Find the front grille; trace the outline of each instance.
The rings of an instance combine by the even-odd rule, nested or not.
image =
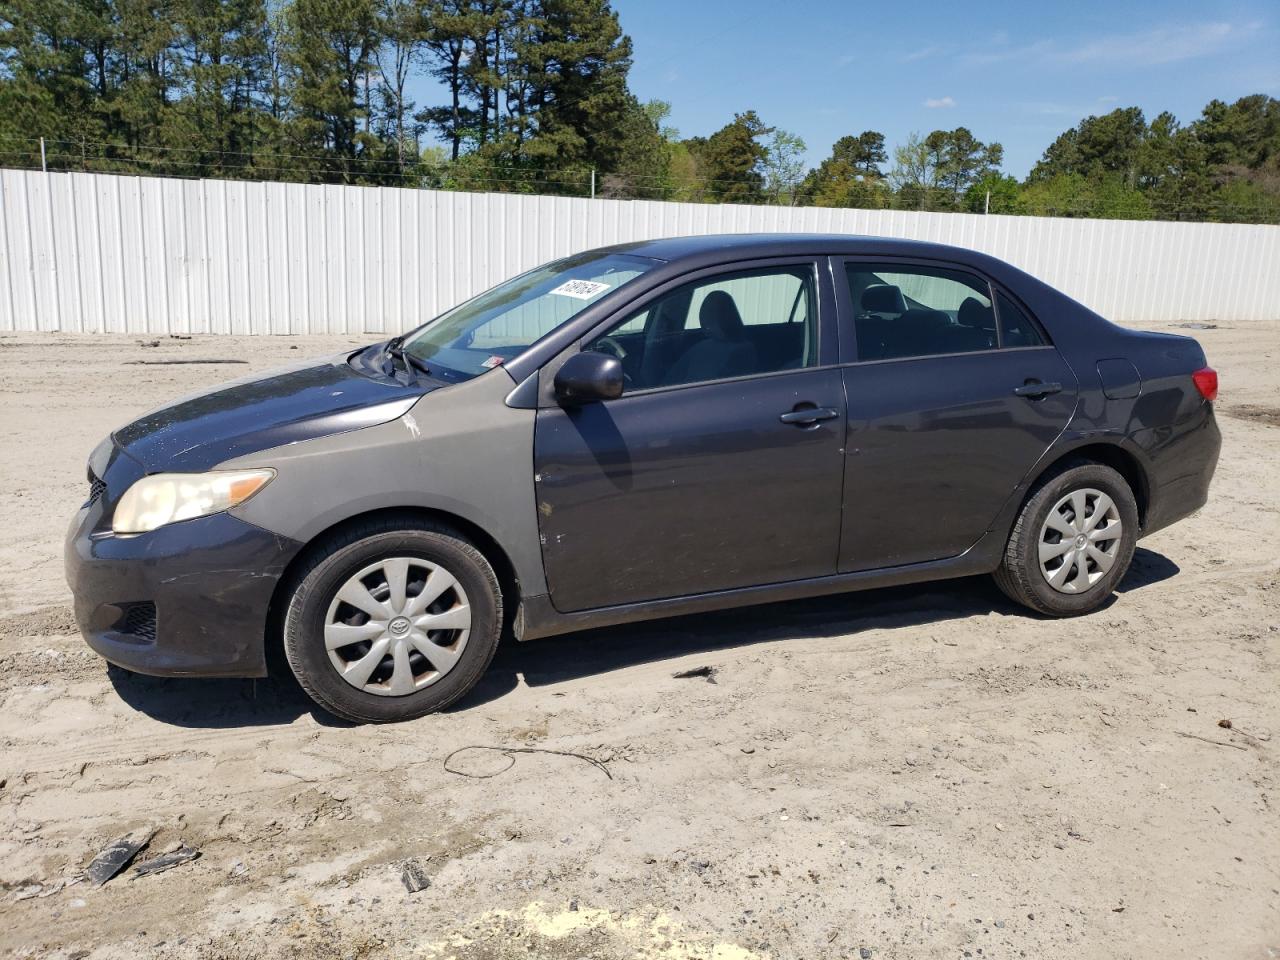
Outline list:
[[[85,505],[90,507],[97,502],[106,491],[106,483],[90,471],[88,475],[89,483],[89,495]]]
[[[140,643],[154,643],[156,639],[156,608],[154,603],[144,602],[129,604],[114,628],[117,632]]]

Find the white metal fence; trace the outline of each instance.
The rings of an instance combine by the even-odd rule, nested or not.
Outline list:
[[[799,231],[881,235],[931,240],[981,250],[1016,264],[1120,323],[1175,319],[1244,321],[1280,319],[1280,226],[1168,223],[574,199],[396,189],[1,170],[0,175],[0,330],[165,333],[350,333],[398,331],[417,324],[496,282],[547,260],[600,245],[636,239],[707,233]]]

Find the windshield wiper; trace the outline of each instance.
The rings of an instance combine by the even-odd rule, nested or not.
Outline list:
[[[391,339],[384,349],[385,354],[394,360],[399,360],[407,373],[414,369],[427,376],[432,376],[431,370],[425,361],[408,351],[403,347],[404,336],[400,335]]]

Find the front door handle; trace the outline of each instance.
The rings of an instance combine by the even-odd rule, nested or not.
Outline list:
[[[1029,381],[1014,389],[1014,395],[1032,399],[1036,399],[1060,392],[1063,384],[1056,382],[1047,383],[1033,380]]]
[[[779,418],[781,422],[800,426],[809,426],[825,420],[836,418],[840,415],[836,409],[805,406],[783,414]]]

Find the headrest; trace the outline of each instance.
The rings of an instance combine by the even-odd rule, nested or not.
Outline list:
[[[980,301],[973,297],[967,297],[961,304],[957,313],[957,320],[960,325],[972,328],[990,331],[995,329],[995,323],[994,312],[990,306],[984,306]]]
[[[873,284],[863,290],[860,300],[860,309],[864,312],[891,313],[903,313],[907,309],[905,301],[900,288],[894,285],[886,284]]]
[[[724,340],[738,339],[743,335],[744,323],[731,295],[723,290],[709,292],[702,303],[699,312],[699,321],[701,326],[712,338]]]

